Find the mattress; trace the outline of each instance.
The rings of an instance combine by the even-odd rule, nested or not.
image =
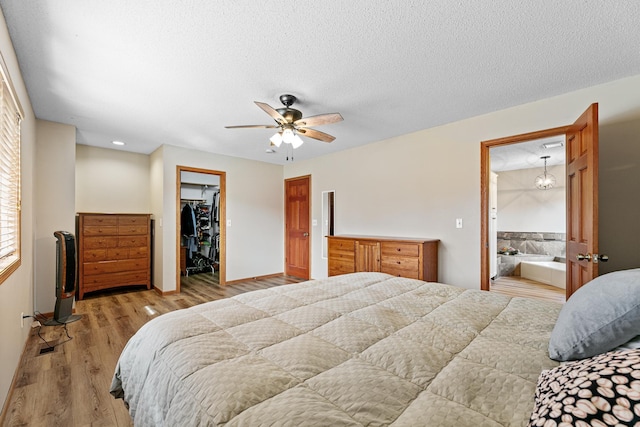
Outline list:
[[[533,408],[536,382],[541,371],[559,365],[548,357],[548,339],[562,305],[403,278],[377,273],[356,273],[251,292],[162,315],[148,322],[131,338],[121,354],[113,378],[111,393],[124,401],[136,426],[172,426],[176,425],[225,426],[287,425],[296,426],[525,426]]]

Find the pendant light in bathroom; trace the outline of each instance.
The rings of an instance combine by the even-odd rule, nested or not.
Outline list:
[[[544,160],[544,172],[540,175],[535,178],[535,187],[541,190],[546,190],[550,189],[554,187],[556,183],[556,178],[551,174],[547,172],[547,160],[551,157],[547,155],[540,158]]]

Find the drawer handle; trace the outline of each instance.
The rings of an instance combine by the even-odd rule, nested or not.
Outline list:
[[[397,264],[401,264],[401,261],[397,261]]]

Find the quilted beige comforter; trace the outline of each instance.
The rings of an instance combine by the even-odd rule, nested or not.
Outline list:
[[[358,273],[252,292],[163,315],[148,322],[128,342],[117,365],[111,390],[113,396],[124,398],[136,426],[259,426],[264,425],[317,426],[525,426],[533,408],[535,385],[541,371],[558,365],[547,356],[548,339],[561,306],[554,304],[402,278],[379,273]]]

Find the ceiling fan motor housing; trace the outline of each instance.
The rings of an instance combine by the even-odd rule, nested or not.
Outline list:
[[[302,118],[302,114],[298,109],[290,108],[297,100],[296,96],[289,94],[284,94],[279,97],[281,103],[286,107],[284,108],[275,109],[279,114],[283,116],[288,123],[292,123]]]
[[[299,110],[287,107],[288,108],[280,108],[275,110],[279,113],[279,114],[283,116],[288,123],[292,123],[302,118],[302,114]]]

